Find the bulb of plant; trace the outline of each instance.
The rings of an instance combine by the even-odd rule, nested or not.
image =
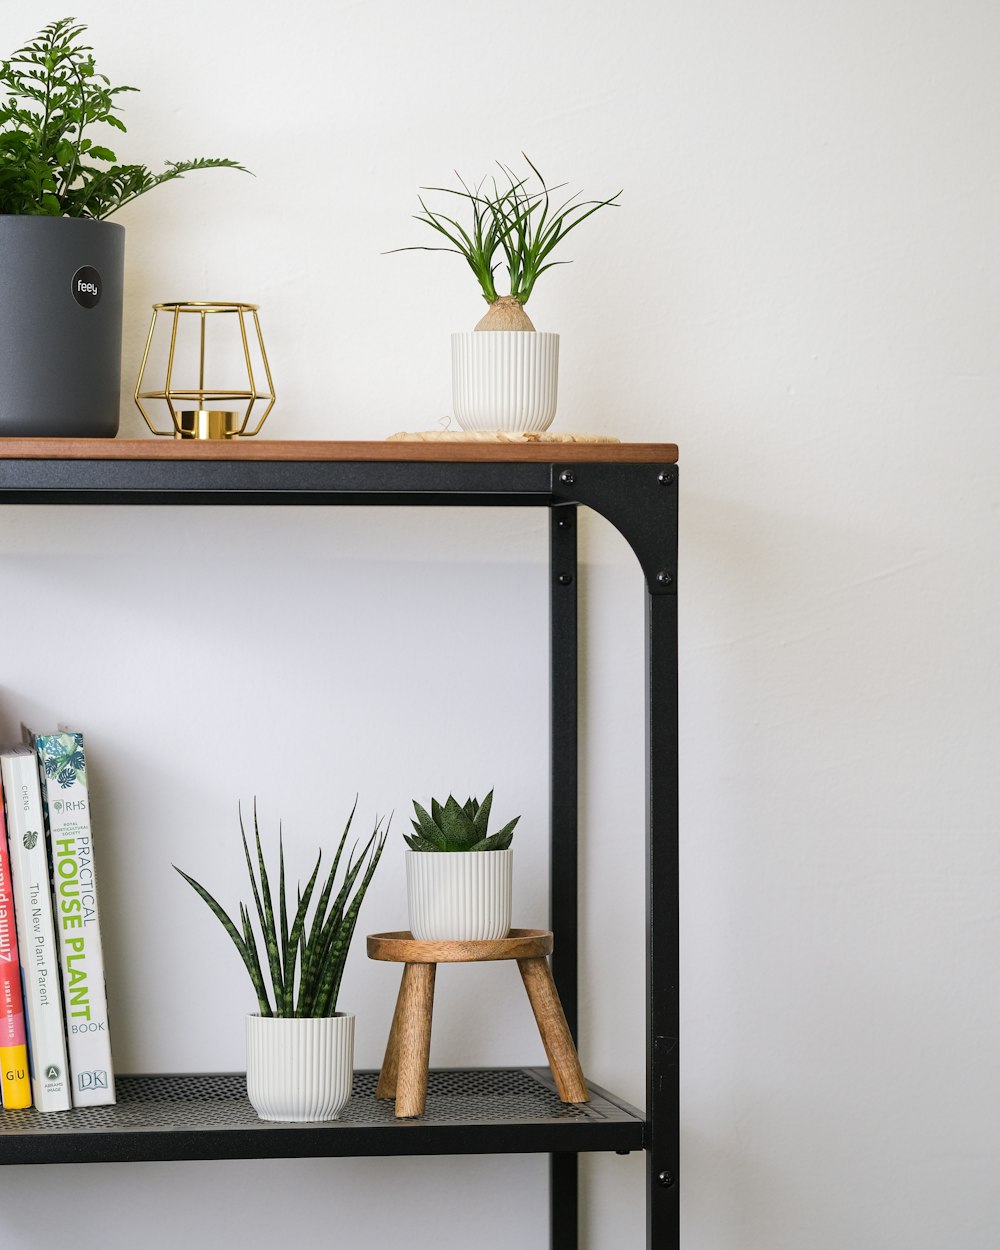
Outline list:
[[[255,856],[251,852],[241,814],[240,827],[253,904],[240,902],[238,925],[205,886],[174,866],[212,911],[231,939],[252,982],[260,1012],[247,1018],[247,1087],[250,1100],[262,1119],[288,1121],[335,1120],[350,1096],[353,1071],[354,1015],[337,1011],[338,995],[360,908],[381,856],[389,826],[378,820],[359,853],[356,843],[348,855],[339,888],[336,883],[356,808],[355,803],[324,879],[320,880],[322,849],[305,886],[296,885],[294,906],[289,900],[282,838],[279,831],[277,891],[273,893],[254,806]]]
[[[451,794],[444,804],[432,798],[429,812],[414,800],[413,834],[403,834],[407,844],[406,869],[410,930],[416,939],[455,941],[490,940],[506,937],[511,927],[512,891],[512,836],[520,817],[514,818],[492,835],[488,829],[493,797],[492,789],[481,804],[473,797],[461,805]]]

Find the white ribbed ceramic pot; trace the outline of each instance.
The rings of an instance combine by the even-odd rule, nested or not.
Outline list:
[[[410,931],[418,940],[489,940],[507,937],[511,926],[512,849],[495,851],[467,852],[434,852],[406,851],[406,873]]]
[[[456,420],[467,431],[542,431],[550,426],[556,413],[558,380],[559,335],[555,333],[526,331],[476,331],[452,334],[453,407]]]
[[[247,1088],[249,1100],[261,1119],[271,1121],[308,1122],[338,1119],[352,1092],[355,1018],[353,1014],[339,1013],[330,1017],[292,1019],[254,1015],[247,1016]]]

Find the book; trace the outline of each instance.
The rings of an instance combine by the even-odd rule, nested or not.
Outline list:
[[[2,787],[0,782],[0,1095],[4,1109],[19,1109],[31,1106],[31,1084],[29,1075],[24,1013],[8,844],[3,808]]]
[[[0,747],[0,772],[5,800],[16,923],[27,1029],[29,1066],[34,1106],[41,1112],[68,1110],[71,1106],[64,1016],[52,909],[49,861],[46,846],[42,802],[35,751],[26,745]]]
[[[83,735],[77,732],[63,732],[35,737],[46,817],[52,873],[53,906],[63,986],[72,1095],[73,1106],[107,1105],[116,1102],[98,901],[98,887]]]

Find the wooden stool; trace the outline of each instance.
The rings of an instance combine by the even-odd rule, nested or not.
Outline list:
[[[483,941],[419,941],[406,931],[369,935],[366,950],[370,959],[405,963],[400,989],[376,1092],[376,1098],[395,1098],[397,1119],[421,1115],[425,1110],[435,977],[438,963],[517,960],[560,1099],[564,1102],[581,1103],[591,1100],[546,958],[553,948],[552,931],[513,928],[507,938]]]

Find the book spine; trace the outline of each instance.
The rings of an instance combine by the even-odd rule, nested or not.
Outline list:
[[[5,795],[17,934],[21,963],[33,1102],[40,1112],[68,1110],[71,1105],[64,1019],[52,909],[50,876],[36,754],[28,748],[12,748],[0,753],[0,771]]]
[[[36,738],[48,829],[52,868],[53,902],[65,1004],[73,1106],[107,1105],[116,1102],[98,902],[98,887],[83,734],[61,732]]]
[[[31,1085],[29,1075],[26,1037],[8,843],[3,809],[2,786],[0,782],[0,1098],[5,1109],[19,1109],[31,1106]]]

